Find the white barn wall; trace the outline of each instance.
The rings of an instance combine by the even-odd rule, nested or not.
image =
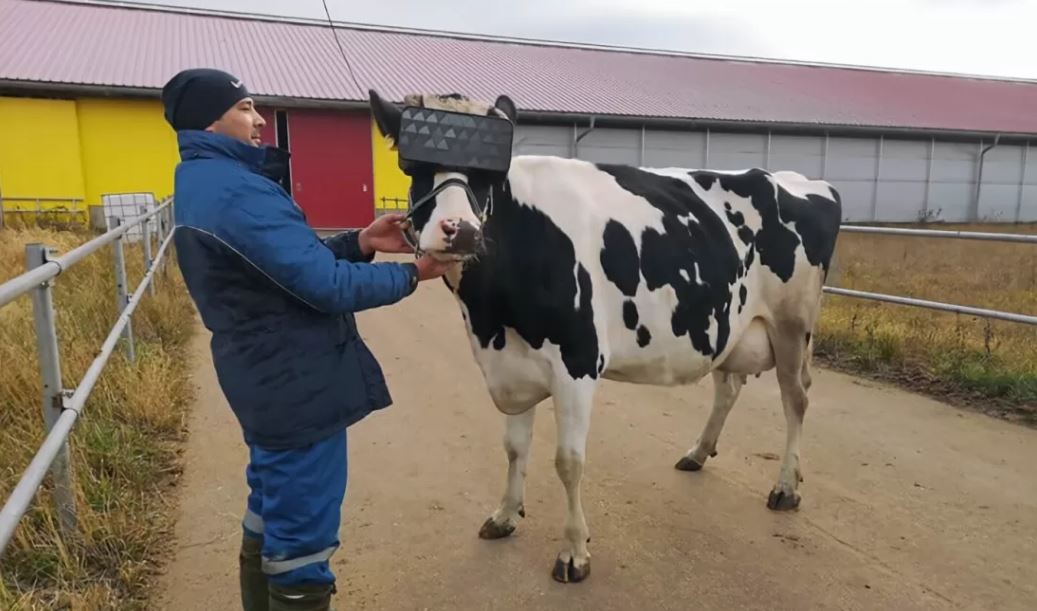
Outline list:
[[[842,193],[845,222],[915,222],[926,217],[934,221],[1037,222],[1037,149],[1018,144],[1000,144],[986,153],[979,202],[976,208],[976,190],[979,152],[992,142],[952,142],[884,136],[855,137],[722,132],[714,130],[689,131],[629,128],[601,127],[588,131],[575,148],[577,157],[591,161],[660,167],[678,167],[729,170],[755,167],[794,170],[813,178],[823,178],[833,183]],[[573,157],[575,136],[586,133],[587,125],[526,125],[518,124],[515,137],[515,154],[543,154]]]

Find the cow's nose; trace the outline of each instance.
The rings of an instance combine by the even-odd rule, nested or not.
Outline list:
[[[441,229],[446,237],[452,236],[458,232],[458,224],[456,221],[444,220],[440,222]]]
[[[474,225],[465,221],[461,221],[456,228],[456,234],[451,241],[451,249],[456,252],[469,253],[475,252],[478,244],[481,239],[481,230]]]

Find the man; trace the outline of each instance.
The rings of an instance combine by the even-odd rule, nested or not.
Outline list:
[[[353,313],[398,302],[414,292],[417,282],[441,276],[447,266],[427,256],[408,263],[372,262],[375,252],[412,252],[401,235],[402,215],[385,215],[361,231],[348,231],[322,241],[306,223],[302,211],[279,184],[287,164],[288,152],[261,144],[260,131],[265,124],[240,78],[211,68],[180,71],[163,87],[164,117],[177,132],[181,159],[175,174],[175,243],[179,267],[206,327],[212,332],[211,349],[219,383],[243,431],[250,452],[246,475],[249,488],[238,567],[241,595],[245,610],[328,610],[335,580],[327,562],[339,544],[337,533],[347,477],[346,427],[392,402],[379,365],[358,334]]]

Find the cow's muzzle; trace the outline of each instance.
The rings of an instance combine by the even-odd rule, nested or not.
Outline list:
[[[444,190],[452,186],[460,188],[464,191],[472,211],[482,224],[492,211],[492,188],[488,193],[486,202],[480,202],[466,181],[455,178],[449,178],[416,201],[409,201],[409,211],[406,216],[408,223],[404,235],[416,254],[420,256],[419,237],[412,224],[412,217],[418,209],[435,201],[436,196]],[[475,254],[482,246],[482,234],[480,228],[466,221],[456,220],[446,220],[440,227],[448,244],[448,252],[455,254]]]
[[[447,246],[446,252],[452,254],[467,255],[479,253],[482,246],[482,233],[480,229],[467,221],[442,221],[441,226]]]

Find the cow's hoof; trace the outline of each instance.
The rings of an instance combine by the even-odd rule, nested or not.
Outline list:
[[[801,498],[799,494],[795,492],[787,492],[777,488],[770,493],[767,504],[768,508],[775,511],[785,511],[794,510],[798,508],[800,504]]]
[[[481,539],[491,540],[504,538],[509,536],[515,531],[516,525],[508,523],[501,525],[495,522],[491,516],[483,525],[478,533]]]
[[[590,575],[590,563],[589,559],[582,565],[578,567],[575,564],[574,559],[567,554],[562,554],[556,560],[552,573],[552,577],[557,581],[561,583],[577,583],[582,581]]]
[[[676,463],[675,467],[677,470],[693,472],[699,471],[703,468],[703,464],[700,463],[688,456],[684,456]]]

